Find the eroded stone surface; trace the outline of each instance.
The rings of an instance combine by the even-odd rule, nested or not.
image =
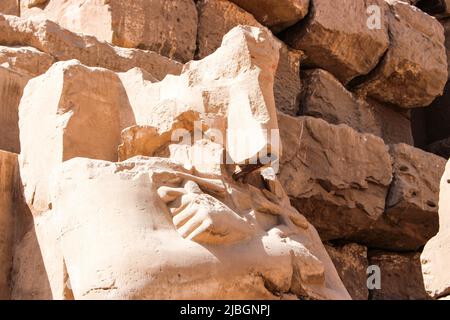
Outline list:
[[[357,1],[349,0],[334,1],[322,0],[311,0],[311,10],[305,23],[301,23],[286,31],[283,37],[291,47],[304,51],[308,58],[306,62],[314,66],[322,68],[330,72],[345,84],[357,76],[368,74],[377,64],[389,46],[388,28],[383,18],[378,28],[368,28],[367,24],[369,17],[368,10],[370,5],[378,5],[382,17],[385,11],[384,0]],[[348,13],[352,11],[352,19],[348,18]]]
[[[385,200],[392,177],[391,161],[386,147],[381,139],[369,134],[361,134],[345,125],[331,125],[322,120],[309,117],[303,117],[295,118],[279,114],[279,120],[280,134],[284,152],[281,162],[280,179],[288,194],[294,206],[307,217],[318,230],[323,240],[351,238],[359,231],[364,230],[376,221],[383,213],[385,206]]]
[[[429,238],[437,232],[438,226],[437,220],[438,206],[439,183],[445,168],[445,159],[412,147],[402,144],[390,146],[390,153],[393,159],[394,178],[391,187],[387,202],[387,209],[386,214],[397,224],[401,224],[405,214],[411,214],[410,219],[417,226],[425,229],[412,231],[418,237],[423,239],[416,245],[419,247],[425,243]],[[402,241],[406,242],[404,235]],[[404,230],[409,229],[404,226]]]
[[[449,70],[450,68],[450,50],[449,52],[450,46],[450,20],[448,19],[444,20],[442,20],[440,21],[444,29],[445,41],[445,45],[447,56],[447,63]]]
[[[366,274],[368,266],[367,249],[366,247],[353,243],[343,245],[326,245],[326,248],[341,278],[353,300],[368,300],[369,294],[367,286],[367,276]]]
[[[412,146],[414,145],[414,141],[412,129],[411,118],[409,111],[389,104],[380,102],[370,98],[362,99],[358,100],[363,108],[369,109],[369,119],[373,117],[375,123],[375,127],[380,129],[381,134],[378,136],[382,137],[386,144],[393,144],[404,143]]]
[[[356,96],[345,88],[333,75],[322,69],[313,69],[302,73],[303,81],[302,79],[303,88],[300,114],[321,118],[332,124],[345,124],[353,128],[362,133],[370,133],[379,136],[387,143],[405,143],[413,145],[413,140],[410,121],[407,116],[388,106],[386,106],[372,99],[367,100],[361,97]]]
[[[117,160],[117,146],[120,141],[121,128],[129,126],[131,122],[122,125],[121,121],[132,121],[132,116],[126,95],[119,78],[114,72],[99,68],[89,68],[82,65],[76,60],[65,62],[58,62],[51,67],[48,72],[41,76],[30,80],[25,89],[19,108],[20,141],[22,150],[20,157],[22,180],[24,184],[26,201],[38,212],[44,212],[48,210],[50,205],[47,189],[48,177],[52,171],[58,164],[77,156],[114,161]],[[48,152],[42,153],[44,147]]]
[[[30,77],[35,77],[42,74],[46,72],[55,61],[53,57],[32,47],[23,47],[19,46],[13,47],[0,46],[0,65],[4,67],[15,71],[23,74]]]
[[[374,247],[402,251],[415,251],[421,249],[439,230],[438,207],[439,181],[444,171],[445,163],[444,159],[416,148],[404,144],[390,145],[390,152],[393,162],[393,181],[390,187],[386,203],[386,210],[380,218],[371,228],[360,235],[361,240]]]
[[[439,140],[428,145],[425,148],[427,151],[437,155],[445,159],[446,159],[450,158],[450,138],[446,138],[446,139]]]
[[[372,300],[427,300],[429,298],[425,291],[421,272],[420,257],[420,253],[409,253],[403,254],[388,252],[375,251],[369,253],[369,264],[374,265],[379,267],[381,272],[381,289],[371,290],[370,296]]]
[[[137,48],[151,50],[165,56],[184,62],[192,60],[194,56],[197,27],[197,13],[194,0],[136,0],[132,1],[120,0],[105,1],[101,0],[71,0],[67,1],[51,0],[46,2],[45,6],[40,6],[23,3],[21,17],[37,17],[49,19],[72,31],[94,36],[102,41],[106,41],[118,46],[130,48]]]
[[[376,99],[406,108],[420,107],[429,105],[436,97],[442,94],[448,76],[446,54],[444,44],[444,29],[437,20],[414,7],[401,1],[395,1],[389,4],[389,9],[386,16],[389,22],[390,42],[389,49],[378,67],[371,74],[362,86],[363,90],[370,96]]]
[[[14,15],[18,16],[19,14],[19,1],[17,0],[2,0],[0,4],[0,13],[10,15]]]
[[[310,0],[230,0],[252,14],[259,22],[268,27],[274,32],[279,32],[286,28],[295,24],[304,18],[308,12]]]
[[[8,47],[0,46],[0,150],[5,150],[11,152],[20,153],[18,107],[25,87],[29,79],[45,72],[51,65],[54,61],[52,57],[33,48],[29,47]]]
[[[0,66],[0,150],[5,150],[11,152],[19,153],[20,151],[18,115],[18,108],[23,92],[24,88],[30,78],[8,68]]]
[[[91,36],[85,36],[71,32],[62,28],[55,23],[48,20],[30,20],[9,16],[0,15],[0,44],[8,46],[30,46],[50,55],[58,61],[76,59],[87,66],[102,67],[121,72],[126,71],[135,67],[140,67],[159,79],[163,78],[168,74],[179,74],[182,68],[181,64],[167,58],[161,56],[154,52],[136,49],[130,49],[115,47],[109,44],[102,42]]]

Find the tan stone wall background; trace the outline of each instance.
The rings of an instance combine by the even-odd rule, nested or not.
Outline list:
[[[448,84],[450,48],[450,2],[442,0],[423,1],[347,0],[142,0],[136,1],[104,0],[1,0],[0,8],[0,299],[70,298],[72,294],[65,258],[58,256],[52,268],[44,267],[47,254],[39,249],[41,245],[52,246],[58,236],[44,227],[50,204],[47,180],[51,171],[62,163],[78,156],[115,162],[119,160],[119,146],[124,137],[135,148],[134,153],[149,156],[159,153],[136,136],[149,134],[148,125],[160,126],[158,144],[168,143],[163,135],[197,117],[180,111],[204,100],[213,119],[237,90],[246,86],[246,81],[236,86],[223,82],[234,90],[231,94],[210,85],[217,80],[229,79],[234,59],[246,66],[242,47],[239,56],[226,51],[225,35],[241,24],[264,29],[276,50],[254,50],[252,58],[266,66],[277,56],[273,82],[273,96],[267,96],[268,71],[260,77],[261,82],[247,90],[257,107],[274,101],[283,149],[278,177],[293,207],[316,228],[342,281],[353,299],[440,299],[450,293],[448,278],[441,274],[448,267],[449,227],[442,217],[447,214],[444,174],[446,161],[450,156],[450,88]],[[370,265],[380,266],[382,286],[380,290],[368,290],[366,269]],[[380,28],[368,29],[368,6],[380,8]],[[157,103],[161,121],[156,125],[147,119],[146,103]],[[170,90],[170,98],[177,101],[174,107],[162,98]],[[169,118],[167,110],[177,109],[179,119]],[[72,126],[60,131],[65,120]],[[197,86],[197,91],[181,90]],[[265,52],[271,52],[271,57],[264,59]],[[202,98],[195,96],[202,89]]]

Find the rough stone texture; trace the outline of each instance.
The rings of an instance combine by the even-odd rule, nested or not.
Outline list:
[[[424,283],[422,278],[420,260],[420,253],[414,253],[400,254],[391,252],[369,251],[369,264],[379,266],[381,273],[381,290],[371,290],[370,294],[371,300],[427,300],[429,298],[424,288]]]
[[[65,60],[76,59],[88,66],[109,68],[114,71],[127,71],[132,68],[139,67],[150,73],[158,79],[162,79],[168,74],[180,74],[182,65],[172,60],[161,56],[154,52],[136,49],[119,48],[100,41],[91,36],[85,36],[71,32],[62,28],[55,23],[48,20],[43,21],[35,20],[28,20],[10,16],[0,15],[0,44],[8,46],[30,46],[48,54],[58,61]]]
[[[325,246],[337,270],[339,275],[350,294],[353,300],[368,300],[369,295],[369,291],[366,284],[367,278],[366,274],[368,266],[367,249],[366,247],[353,243],[343,245],[327,245]]]
[[[31,77],[35,77],[42,74],[46,72],[54,62],[53,57],[34,48],[30,47],[12,47],[0,46],[0,66],[7,68]]]
[[[275,77],[274,90],[276,104],[278,110],[290,115],[298,115],[300,107],[301,82],[300,73],[301,61],[303,60],[304,54],[300,51],[291,49],[284,45],[280,48],[280,59]]]
[[[448,76],[446,54],[444,44],[444,33],[443,28],[437,20],[408,4],[399,1],[389,4],[390,9],[386,15],[389,22],[390,42],[389,49],[378,67],[368,77],[362,87],[368,95],[378,100],[394,104],[404,108],[411,108],[429,105],[438,96],[442,94]]]
[[[386,214],[396,224],[401,225],[403,221],[410,220],[419,230],[412,230],[411,234],[420,239],[417,244],[417,249],[430,239],[438,230],[438,205],[439,183],[445,169],[445,159],[404,144],[390,146],[390,153],[393,159],[393,169],[394,177],[387,200],[387,207]],[[406,236],[403,235],[402,241],[406,243]],[[403,229],[404,233],[408,228],[406,225]]]
[[[445,172],[440,181],[439,208],[439,233],[427,243],[423,251],[421,258],[422,268],[425,287],[429,295],[434,298],[438,298],[446,296],[450,294],[450,275],[449,271],[450,251],[450,222],[450,162],[448,162],[445,169]]]
[[[383,20],[380,29],[371,29],[366,25],[370,16],[367,12],[370,5],[379,5],[383,16],[385,9],[384,0],[365,0],[361,1],[347,0],[334,1],[322,0],[311,0],[311,11],[305,23],[301,23],[286,31],[283,37],[291,47],[304,51],[308,58],[306,62],[310,65],[324,69],[335,75],[344,85],[357,76],[368,74],[378,64],[379,60],[388,48],[389,40],[387,26]],[[348,19],[349,12],[353,13],[352,18]]]
[[[19,153],[20,151],[18,116],[18,108],[23,92],[23,90],[29,79],[30,78],[8,68],[0,66],[0,150],[4,150],[12,152]]]
[[[1,14],[14,15],[18,16],[19,14],[19,0],[2,0],[0,3],[0,12]]]
[[[223,37],[230,30],[238,25],[245,25],[262,28],[264,27],[249,13],[229,1],[217,0],[199,0],[197,3],[197,8],[199,16],[199,24],[197,38],[197,58],[201,59],[213,53],[216,49],[220,47]]]
[[[264,28],[252,15],[230,2],[221,0],[200,0],[197,4],[199,15],[199,24],[197,40],[198,49],[197,58],[203,58],[215,51],[220,46],[223,36],[233,28],[239,25],[247,25],[262,28]],[[280,42],[281,46],[280,53],[280,58],[274,86],[277,109],[291,115],[298,115],[299,109],[301,88],[300,71],[300,64],[303,58],[303,52],[288,48],[285,44]]]
[[[318,230],[323,240],[351,238],[359,231],[365,230],[381,216],[385,207],[385,200],[392,177],[391,161],[386,147],[381,139],[369,134],[361,134],[345,125],[331,125],[322,120],[309,117],[303,117],[295,118],[279,114],[280,134],[284,152],[281,162],[280,179],[288,194],[294,206],[307,217]]]
[[[414,141],[411,122],[411,116],[408,110],[402,109],[392,105],[380,102],[370,98],[360,99],[360,103],[365,107],[371,110],[376,126],[380,128],[381,134],[378,136],[382,137],[386,144],[391,144],[404,143],[410,145],[414,145]]]
[[[310,0],[230,0],[252,14],[260,23],[269,28],[275,33],[283,30],[295,24],[304,18],[308,12]]]
[[[0,150],[4,150],[17,153],[20,153],[19,131],[18,120],[18,108],[23,92],[23,90],[29,79],[43,73],[50,67],[54,60],[48,55],[30,47],[8,47],[0,46]]]
[[[11,290],[9,280],[13,257],[14,233],[14,196],[15,184],[17,173],[17,155],[12,153],[5,152],[0,150],[0,300],[9,299]]]
[[[390,152],[393,162],[393,179],[386,202],[386,209],[382,216],[369,230],[360,235],[361,240],[373,247],[402,251],[415,251],[421,249],[439,230],[438,211],[438,204],[439,182],[445,167],[445,160],[437,156],[404,144],[390,145]]]
[[[360,104],[354,96],[330,73],[322,69],[313,69],[302,73],[303,90],[302,94],[301,109],[301,114],[321,118],[332,124],[345,124],[361,132],[369,132],[380,136],[380,129],[373,126],[372,119],[367,119],[369,108],[361,108]]]
[[[194,56],[197,27],[197,13],[194,0],[112,0],[108,1],[98,0],[51,0],[46,2],[45,6],[31,6],[25,2],[21,6],[21,17],[37,17],[49,19],[72,31],[94,36],[102,41],[106,41],[118,46],[151,50],[170,58],[185,62],[192,60]]]
[[[367,100],[359,98],[346,89],[335,77],[328,72],[322,69],[313,69],[302,73],[303,90],[301,104],[301,114],[321,118],[332,124],[345,124],[353,128],[362,133],[370,133],[379,136],[387,143],[405,143],[413,145],[413,140],[410,120],[404,115],[396,110],[375,101],[371,99]]]

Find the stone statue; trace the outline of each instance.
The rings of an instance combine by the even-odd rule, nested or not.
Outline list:
[[[278,128],[273,93],[273,81],[278,62],[279,43],[265,29],[239,26],[225,36],[221,48],[205,59],[188,63],[180,76],[168,76],[160,82],[138,68],[119,74],[101,68],[88,68],[75,61],[56,63],[46,74],[30,81],[24,93],[20,108],[21,144],[20,166],[25,198],[34,216],[54,237],[40,238],[40,245],[52,292],[54,298],[101,299],[350,299],[314,227],[293,207],[276,177],[276,167],[281,151],[275,136]],[[45,99],[39,96],[43,86],[47,88]],[[44,155],[39,151],[43,146],[52,151]],[[44,127],[35,134],[30,134],[38,125]]]

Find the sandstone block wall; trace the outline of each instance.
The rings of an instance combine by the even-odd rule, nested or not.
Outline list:
[[[374,299],[437,299],[449,296],[449,248],[445,162],[450,156],[450,83],[450,9],[447,1],[353,0],[146,0],[132,1],[68,0],[1,0],[0,13],[0,299],[163,298]],[[158,265],[157,254],[138,259],[133,267],[108,248],[109,239],[121,247],[142,240],[128,257],[132,261],[151,241],[154,252],[167,247],[165,265]],[[172,135],[180,130],[195,138],[195,132],[209,138],[220,132],[226,141],[199,139],[193,145],[172,143]],[[280,170],[268,173],[267,165],[246,163],[263,149],[268,149]],[[381,269],[381,289],[367,288],[367,268],[373,264]],[[162,267],[165,275],[150,281],[129,277],[153,272]],[[210,281],[191,271],[204,258],[203,272],[217,271]],[[218,160],[223,154],[239,163],[236,168],[224,167]],[[264,130],[279,130],[279,144],[262,135]],[[193,283],[185,286],[182,278],[170,283],[171,268]],[[177,252],[182,249],[192,252],[187,264],[179,262]],[[263,239],[272,250],[266,257],[257,240]],[[231,261],[229,265],[214,261],[212,251]],[[248,135],[228,135],[227,130],[250,129]],[[101,245],[90,247],[82,240],[93,241],[98,231]],[[111,225],[96,226],[107,212]],[[232,264],[253,250],[243,266]],[[152,212],[158,220],[142,218],[142,212]],[[121,216],[130,212],[134,218],[128,221]],[[98,249],[105,251],[104,258],[97,258]],[[91,194],[103,200],[95,205]],[[203,162],[193,155],[202,151]],[[242,143],[251,147],[244,151],[239,147]],[[240,297],[230,293],[241,288]],[[285,250],[295,253],[292,261]],[[146,235],[160,229],[158,235]],[[231,254],[223,246],[232,246]]]

